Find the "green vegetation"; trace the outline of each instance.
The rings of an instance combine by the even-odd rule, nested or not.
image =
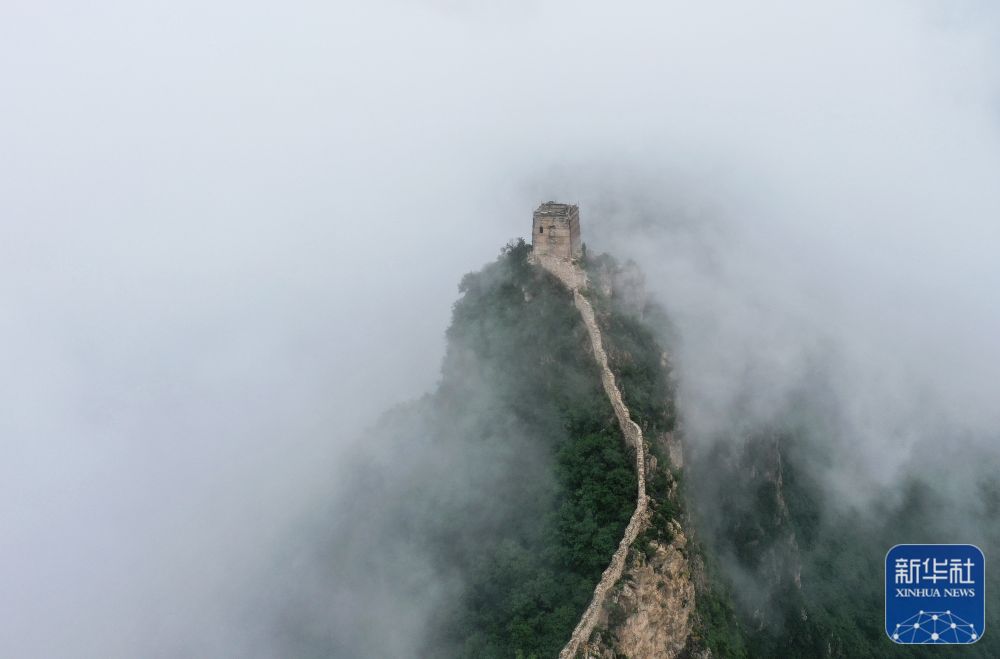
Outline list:
[[[646,300],[642,300],[642,318],[626,309],[617,297],[602,295],[593,285],[587,294],[597,313],[610,363],[633,420],[639,424],[647,438],[674,430],[677,423],[673,388],[669,379],[669,372],[662,360],[664,352],[652,327],[658,325],[667,329],[669,324],[662,310]],[[586,262],[585,267],[591,282],[599,283],[602,278],[619,267],[609,255],[601,255]]]
[[[682,523],[686,528],[690,522],[684,514],[682,472],[671,464],[660,438],[676,429],[675,394],[661,339],[671,337],[674,331],[663,309],[645,299],[633,300],[631,310],[615,290],[610,297],[600,293],[601,279],[614,276],[620,267],[610,255],[600,255],[587,260],[585,265],[590,279],[595,284],[588,293],[597,313],[610,363],[631,416],[642,429],[650,452],[657,461],[658,468],[647,480],[647,492],[650,496],[651,524],[636,540],[635,549],[651,555],[651,542],[668,543],[674,538],[673,523]],[[737,658],[747,656],[743,636],[725,580],[709,552],[692,535],[688,539],[687,554],[692,562],[700,566],[704,578],[697,579],[696,611],[697,621],[689,647],[693,651],[709,649],[718,657]]]
[[[969,531],[950,533],[928,528],[924,520],[940,517],[935,507],[940,500],[927,484],[933,474],[915,475],[909,491],[887,494],[882,510],[860,513],[821,504],[824,491],[816,474],[828,466],[830,438],[817,435],[824,426],[822,411],[798,409],[780,427],[759,429],[747,439],[720,441],[707,453],[689,459],[684,480],[676,469],[662,470],[647,480],[653,503],[653,525],[637,540],[636,549],[648,551],[649,540],[669,541],[669,520],[678,519],[700,532],[689,537],[688,554],[697,570],[696,626],[689,650],[710,649],[715,656],[736,658],[805,657],[935,657],[940,649],[892,644],[883,631],[882,559],[886,550],[898,542],[943,542],[942,538],[968,537]],[[667,371],[661,366],[661,339],[668,346],[674,334],[663,310],[647,302],[626,304],[622,297],[601,295],[599,284],[588,292],[602,328],[611,365],[634,420],[642,427],[651,452],[662,466],[669,464],[656,437],[675,429],[674,395]],[[992,505],[992,512],[981,511],[982,536],[966,539],[984,546],[1000,545],[1000,526],[988,522],[1000,513],[1000,488],[995,477],[981,473],[984,505]],[[592,283],[622,271],[607,254],[590,258],[586,265]],[[963,649],[963,657],[1000,657],[1000,636],[986,634],[979,643]],[[1000,626],[1000,617],[987,606],[988,626]],[[1000,580],[992,578],[986,592],[997,592]]]
[[[733,659],[742,659],[748,656],[743,631],[732,603],[732,598],[727,581],[722,574],[713,554],[696,543],[691,549],[690,554],[697,560],[701,561],[704,572],[704,581],[696,596],[697,623],[692,645],[709,649],[717,656]]]
[[[724,442],[690,468],[695,474],[712,475],[713,486],[702,488],[693,496],[712,502],[716,529],[712,535],[712,555],[729,557],[728,569],[720,571],[715,581],[722,588],[726,574],[741,574],[746,657],[828,657],[861,658],[938,656],[940,648],[892,644],[883,631],[883,558],[889,547],[900,542],[941,542],[970,533],[943,529],[939,507],[941,499],[917,472],[903,492],[887,492],[875,510],[860,511],[821,504],[823,486],[813,474],[826,463],[825,442],[815,436],[816,423],[804,425],[790,425],[777,431],[752,435],[746,443]],[[980,642],[962,649],[962,657],[1000,657],[998,640],[986,634]],[[990,514],[984,511],[982,529],[968,541],[987,546],[997,543],[997,526],[989,524]],[[711,617],[706,617],[706,634],[715,634]],[[781,487],[776,486],[775,467],[780,461]],[[986,592],[997,587],[994,577]]]
[[[438,391],[421,404],[427,431],[462,457],[457,461],[488,473],[491,488],[466,506],[459,505],[441,522],[442,508],[427,513],[428,525],[419,525],[423,542],[440,561],[435,567],[462,586],[457,596],[436,613],[436,632],[420,654],[424,656],[501,657],[550,657],[556,655],[570,634],[617,545],[633,509],[636,484],[632,458],[624,445],[587,344],[587,335],[569,294],[552,276],[526,263],[529,247],[521,240],[506,247],[497,262],[463,278],[448,335],[448,350]],[[439,492],[414,494],[437,499]]]
[[[361,581],[366,588],[383,579],[422,607],[413,626],[431,631],[413,650],[414,656],[537,659],[555,656],[568,638],[620,538],[635,505],[634,457],[625,447],[589,348],[589,339],[569,293],[555,278],[526,262],[530,248],[522,240],[508,245],[497,261],[462,279],[437,391],[391,412],[374,431],[373,445],[386,452],[356,469],[346,489],[357,495],[357,518],[374,522],[350,525],[356,537],[337,539],[329,557],[334,583],[354,578],[357,563],[338,573],[338,552],[361,550],[373,578]],[[696,589],[696,620],[686,652],[730,658],[801,657],[931,657],[937,649],[894,646],[882,631],[881,559],[892,544],[960,537],[987,549],[1000,545],[1000,484],[988,469],[969,478],[983,485],[976,515],[982,520],[980,536],[929,528],[922,521],[934,517],[942,525],[937,494],[915,475],[909,490],[884,497],[882,509],[861,514],[825,503],[821,475],[831,461],[820,412],[799,405],[782,427],[757,428],[688,453],[684,473],[670,464],[662,439],[677,428],[674,389],[662,347],[670,345],[672,331],[662,310],[634,296],[602,295],[601,278],[620,272],[608,256],[587,259],[593,287],[586,293],[596,311],[611,366],[634,420],[640,425],[658,467],[647,479],[652,523],[633,548],[650,556],[653,542],[670,543],[679,522],[687,533],[687,549]],[[314,629],[288,631],[303,656],[372,656],[370,638],[383,627],[376,623],[352,640],[331,639]],[[961,656],[1000,657],[1000,635],[989,632]],[[987,607],[988,627],[1000,628],[1000,607]],[[612,607],[610,622],[621,622],[625,609]],[[987,592],[1000,592],[1000,584],[991,572]]]

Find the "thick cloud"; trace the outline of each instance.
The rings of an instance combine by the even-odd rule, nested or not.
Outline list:
[[[695,437],[727,423],[735,400],[767,417],[817,363],[832,364],[833,391],[861,465],[905,453],[930,427],[996,435],[1000,324],[998,259],[997,14],[983,3],[690,4],[669,2],[363,3],[64,3],[7,2],[0,14],[0,352],[0,493],[3,527],[0,549],[0,654],[15,656],[244,655],[255,621],[242,608],[301,509],[323,496],[353,440],[378,411],[428,389],[436,379],[448,314],[459,276],[492,257],[507,238],[525,233],[533,204],[549,197],[581,202],[587,242],[639,260],[680,327],[684,412]]]

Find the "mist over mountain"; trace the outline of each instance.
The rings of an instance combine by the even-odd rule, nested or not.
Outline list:
[[[820,593],[836,538],[861,537],[857,559],[906,541],[978,542],[990,558],[996,545],[1000,359],[998,138],[998,14],[987,2],[731,3],[455,2],[129,3],[101,0],[82,7],[63,2],[7,3],[0,11],[0,335],[0,521],[0,655],[45,657],[274,656],[382,648],[402,656],[432,637],[469,581],[467,572],[447,575],[429,538],[400,535],[399,500],[424,484],[432,498],[406,502],[431,522],[454,508],[502,531],[522,524],[500,494],[523,492],[505,469],[547,482],[554,464],[522,428],[494,428],[504,439],[489,459],[465,445],[456,428],[406,420],[445,382],[447,329],[462,273],[477,271],[513,237],[527,235],[529,211],[546,198],[579,203],[587,247],[638,263],[649,295],[671,321],[657,340],[668,354],[690,475],[682,484],[693,537],[718,564],[708,583],[729,583],[719,613],[738,630],[764,623],[776,636],[743,642],[752,652],[771,653],[789,620],[756,612],[795,576],[772,571],[794,535],[805,602],[843,614],[837,593]],[[790,473],[782,516],[746,503],[779,456]],[[379,574],[322,563],[367,555],[384,557]],[[477,404],[495,403],[496,390],[483,388]],[[469,418],[496,418],[471,405]],[[371,635],[335,635],[343,627]]]

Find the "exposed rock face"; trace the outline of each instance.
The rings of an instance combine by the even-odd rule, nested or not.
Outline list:
[[[675,468],[679,469],[683,468],[684,464],[683,450],[681,442],[676,433],[671,431],[660,435],[657,440],[665,451],[669,459],[671,465]]]
[[[771,486],[766,490],[770,503],[771,515],[763,520],[763,524],[769,531],[770,543],[762,543],[757,552],[760,562],[759,573],[765,577],[769,583],[776,585],[791,581],[797,589],[801,589],[801,560],[798,542],[794,529],[790,522],[790,513],[785,497],[784,466],[779,437],[772,437],[748,443],[748,448],[755,445],[759,454],[755,462],[751,462],[748,472],[749,483],[765,483]],[[753,616],[763,623],[766,617],[765,611],[757,610]]]
[[[631,418],[608,363],[600,330],[591,303],[581,292],[587,285],[587,277],[575,263],[536,252],[531,259],[554,274],[573,292],[575,304],[589,333],[595,358],[600,368],[605,391],[614,409],[626,442],[636,450],[636,467],[638,478],[637,505],[618,547],[595,589],[592,600],[560,655],[561,659],[579,656],[594,657],[671,658],[679,655],[687,643],[692,630],[695,595],[688,562],[684,552],[686,541],[679,525],[675,524],[673,540],[667,545],[652,543],[649,548],[633,548],[636,538],[649,524],[649,500],[645,487],[647,474],[658,467],[649,453],[641,429]],[[597,626],[609,626],[610,630],[591,639]],[[676,441],[672,436],[665,440],[668,445]],[[674,450],[679,452],[679,441]]]
[[[593,308],[580,289],[586,286],[586,274],[574,263],[544,255],[533,255],[535,261],[553,273],[572,291],[575,305],[580,313],[591,340],[593,353],[601,372],[604,388],[614,410],[626,443],[636,450],[637,504],[619,545],[596,587],[591,601],[577,625],[569,641],[560,653],[560,659],[571,659],[586,643],[601,616],[608,594],[623,574],[631,545],[648,524],[648,498],[645,487],[646,468],[645,464],[646,450],[641,429],[631,418],[610,368]]]
[[[782,436],[777,434],[749,435],[741,447],[733,447],[728,453],[715,457],[725,477],[725,490],[716,490],[725,498],[721,517],[732,520],[728,527],[720,532],[720,537],[752,573],[759,586],[742,589],[734,593],[744,610],[749,613],[750,625],[758,631],[781,623],[779,612],[788,601],[777,607],[774,597],[788,598],[801,588],[802,559],[786,496],[786,466],[782,451]]]
[[[677,526],[675,539],[668,545],[650,542],[651,553],[648,557],[640,551],[633,552],[634,560],[622,580],[621,588],[613,595],[608,604],[608,617],[610,628],[605,639],[590,651],[603,659],[625,656],[632,659],[655,658],[669,659],[679,656],[684,649],[692,630],[695,592],[688,561],[683,552],[687,540]]]

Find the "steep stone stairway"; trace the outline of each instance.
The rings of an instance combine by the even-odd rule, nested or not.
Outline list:
[[[647,525],[648,497],[646,493],[646,453],[641,429],[632,419],[611,371],[594,311],[590,301],[580,292],[587,286],[586,276],[580,267],[570,262],[546,256],[534,256],[533,260],[560,279],[573,293],[574,303],[580,314],[590,337],[594,355],[601,372],[602,384],[614,410],[626,443],[635,449],[637,479],[638,485],[636,506],[617,549],[594,590],[593,597],[573,632],[571,638],[560,653],[560,659],[572,659],[589,638],[599,618],[604,603],[614,586],[623,575],[630,546]]]

